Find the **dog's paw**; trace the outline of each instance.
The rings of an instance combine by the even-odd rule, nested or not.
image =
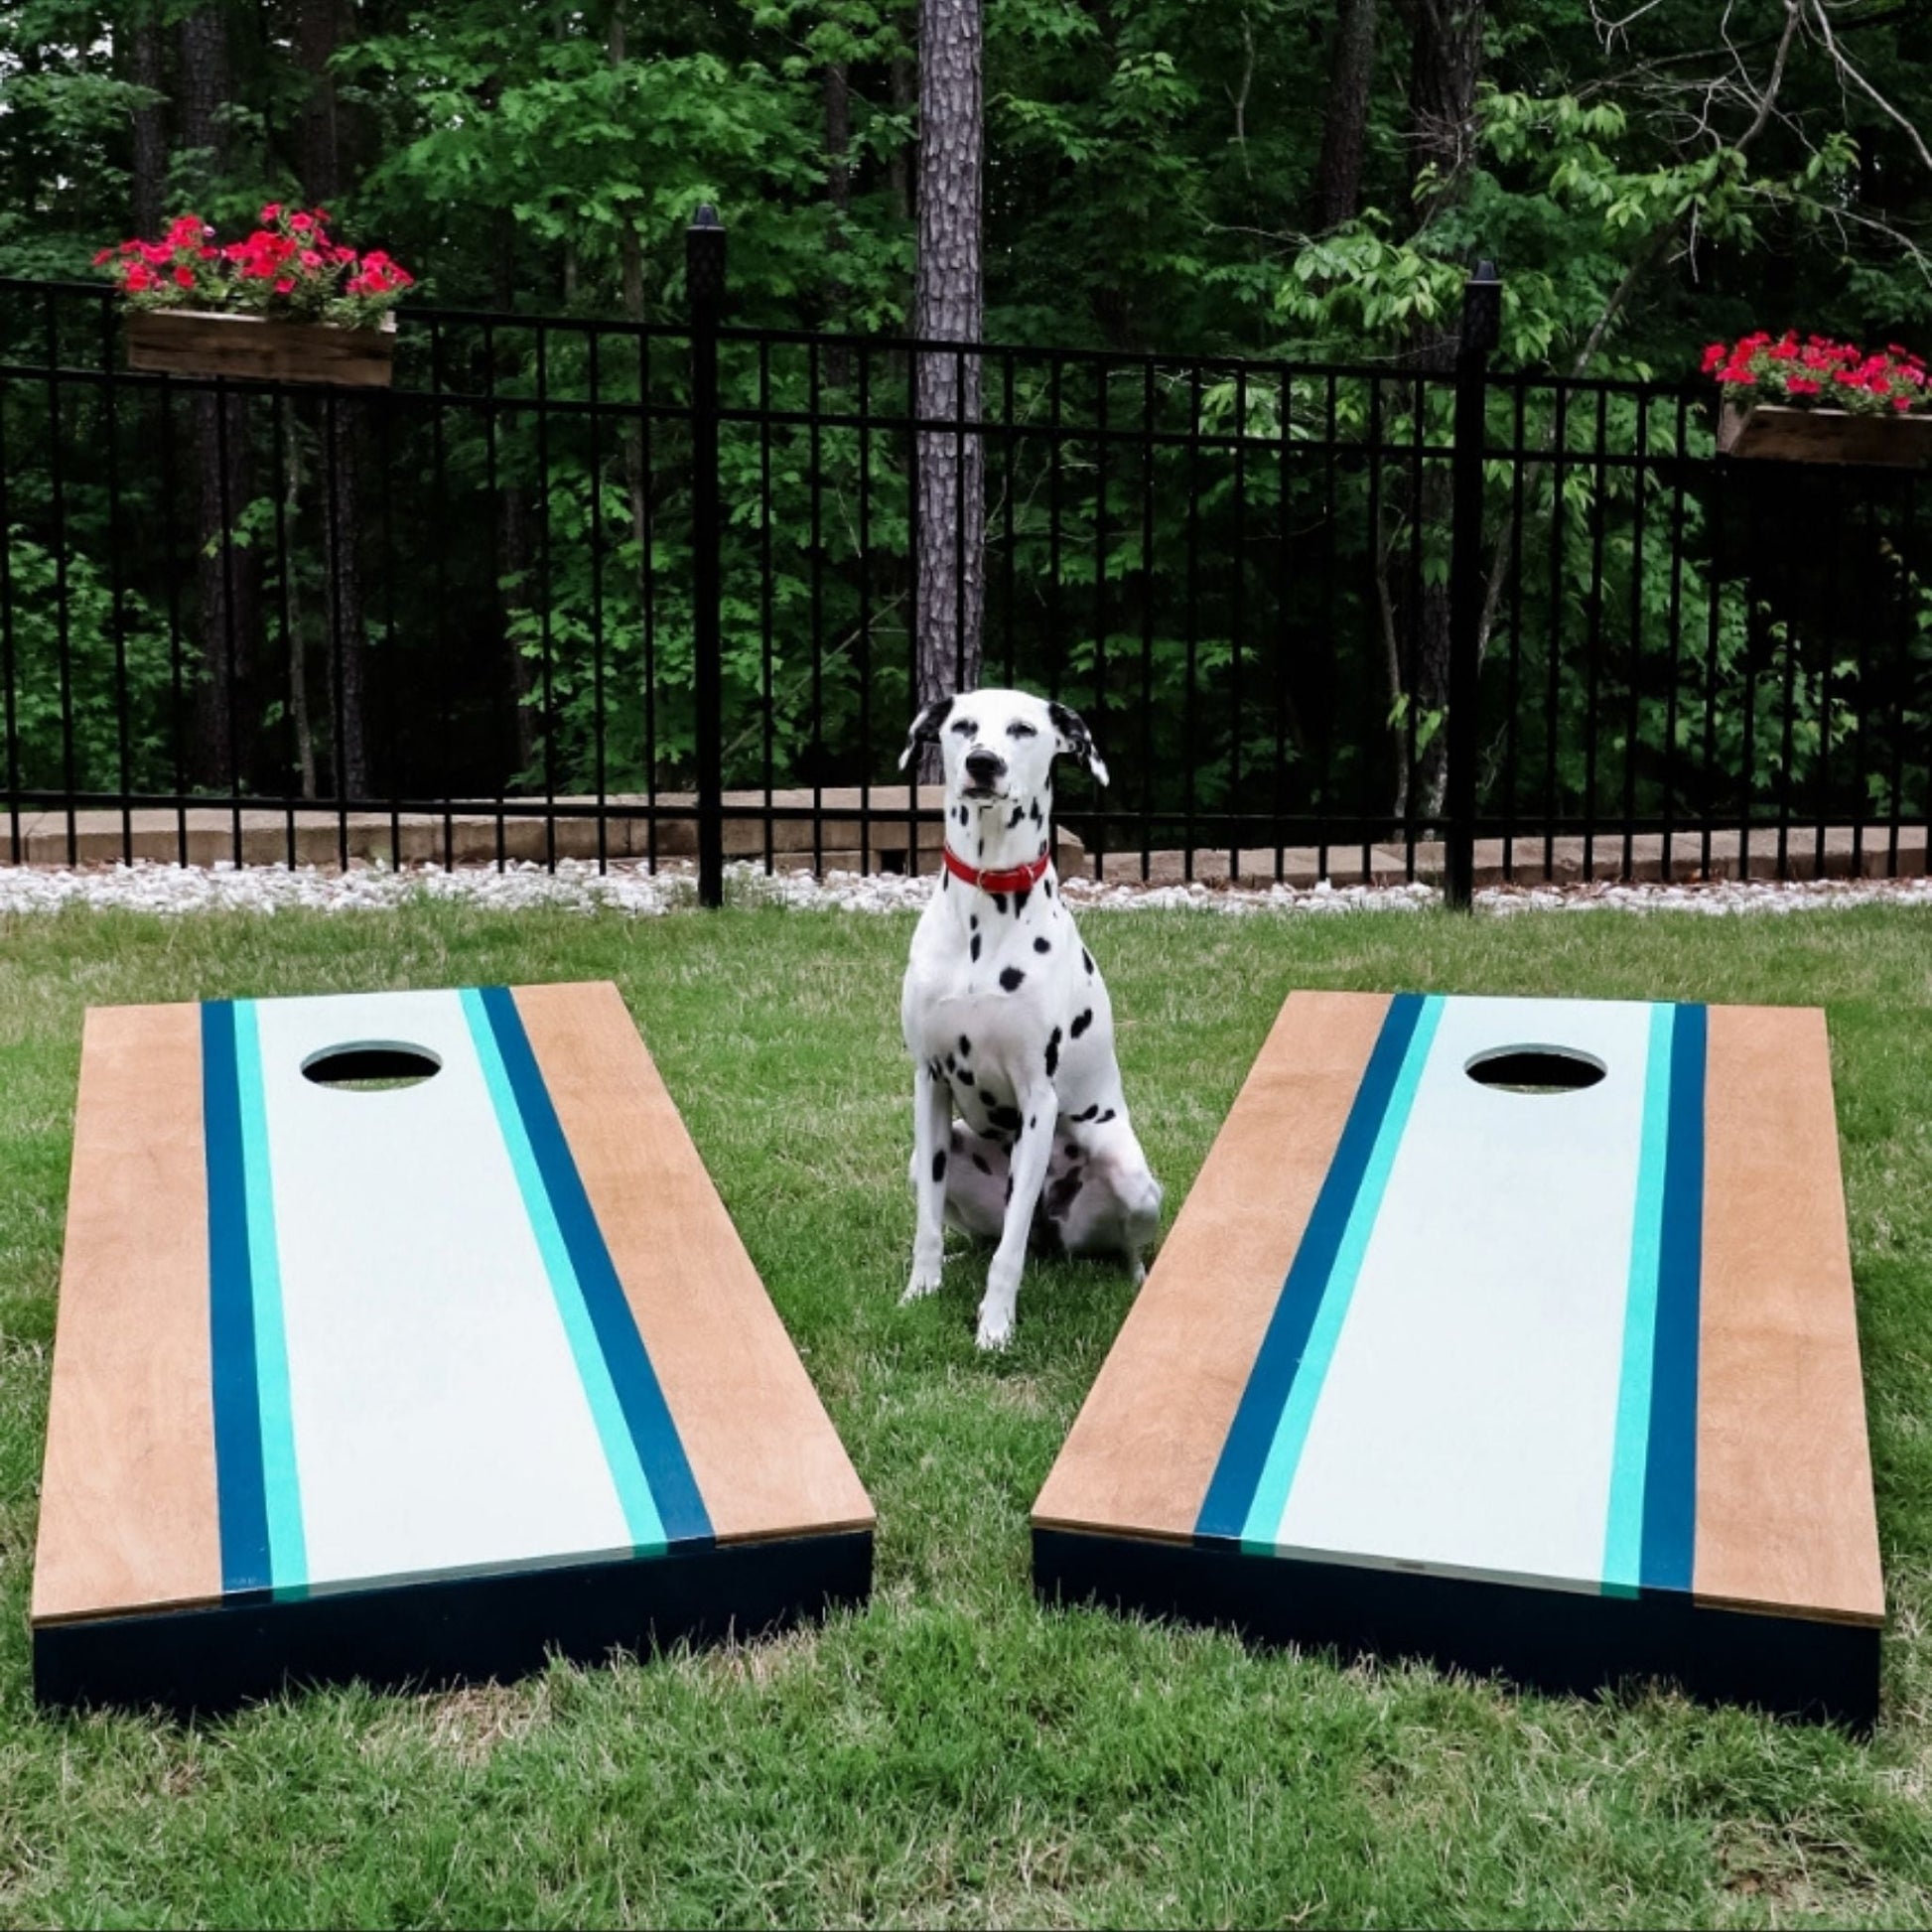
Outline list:
[[[976,1335],[977,1346],[982,1350],[993,1351],[1003,1350],[1010,1344],[1014,1330],[1014,1310],[1009,1306],[995,1306],[990,1301],[981,1305]]]
[[[915,1258],[907,1285],[900,1298],[900,1307],[925,1299],[941,1287],[942,1264],[940,1260]]]

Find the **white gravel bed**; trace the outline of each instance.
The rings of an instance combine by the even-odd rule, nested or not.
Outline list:
[[[174,914],[211,910],[379,910],[424,900],[449,900],[500,909],[545,908],[650,917],[697,903],[695,874],[687,862],[664,866],[653,875],[642,864],[615,863],[603,874],[589,861],[563,860],[553,873],[534,863],[455,869],[354,867],[345,873],[314,867],[185,867],[148,861],[62,870],[0,867],[0,914],[60,911],[70,906]],[[1506,915],[1532,911],[1684,910],[1708,914],[1783,913],[1874,903],[1932,905],[1932,877],[1901,880],[1608,885],[1490,889],[1476,895],[1481,908]],[[1153,886],[1072,878],[1062,885],[1067,901],[1083,909],[1155,910],[1175,908],[1229,914],[1417,910],[1438,904],[1441,893],[1426,885],[1238,889],[1203,884]],[[933,878],[833,873],[821,882],[804,870],[766,876],[756,863],[727,868],[726,897],[733,903],[887,913],[921,906],[934,888]]]

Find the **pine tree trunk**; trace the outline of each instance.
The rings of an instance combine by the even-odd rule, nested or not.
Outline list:
[[[325,546],[325,621],[332,654],[332,680],[340,679],[339,790],[352,797],[368,797],[371,783],[367,703],[369,649],[359,553],[362,522],[361,454],[365,440],[359,432],[359,405],[332,400],[324,407]],[[338,90],[331,63],[342,41],[342,0],[301,0],[296,25],[296,53],[310,88],[298,122],[300,174],[309,206],[326,206],[343,193],[343,170]]]
[[[1425,224],[1463,196],[1473,146],[1477,85],[1480,77],[1484,11],[1482,0],[1414,0],[1410,107],[1410,131],[1418,214]],[[1444,716],[1448,701],[1451,642],[1449,586],[1445,572],[1440,581],[1423,584],[1410,615],[1411,701],[1424,718]],[[1447,549],[1451,480],[1441,460],[1425,464],[1412,510],[1426,533],[1436,533],[1437,547]],[[1448,729],[1439,726],[1417,761],[1418,811],[1432,817],[1442,810],[1447,776]],[[1413,365],[1447,374],[1453,366],[1457,340],[1452,329],[1425,322],[1412,333],[1409,357]],[[1430,384],[1431,392],[1447,394],[1444,384]]]
[[[848,245],[844,227],[851,206],[850,134],[851,130],[849,73],[845,63],[831,63],[824,69],[822,78],[827,166],[827,198],[837,217],[829,245],[834,257],[844,253]],[[827,285],[827,300],[833,329],[844,330],[850,326],[847,311],[849,291],[842,279],[835,276]],[[826,352],[827,377],[835,388],[845,388],[850,380],[849,353],[842,345],[831,345]]]
[[[1329,46],[1329,75],[1316,184],[1315,228],[1324,232],[1354,218],[1360,207],[1360,188],[1377,31],[1377,0],[1339,0]]]
[[[915,410],[919,418],[963,425],[965,433],[939,427],[915,434],[917,515],[915,636],[919,703],[976,685],[980,673],[984,581],[983,446],[977,434],[982,376],[978,354],[934,352],[915,355]],[[918,235],[913,334],[929,340],[978,344],[983,326],[981,200],[983,139],[983,44],[981,0],[921,0]]]
[[[203,393],[195,396],[198,563],[203,672],[196,689],[196,744],[193,765],[200,784],[239,790],[253,734],[244,730],[244,695],[259,651],[260,621],[259,572],[252,550],[231,541],[233,528],[254,497],[254,473],[245,400]],[[204,188],[216,185],[227,163],[226,129],[222,114],[230,93],[226,15],[220,4],[201,8],[181,21],[180,132],[183,146],[197,157]]]
[[[650,633],[650,506],[641,418],[627,418],[622,441],[622,457],[632,541],[637,554],[637,589],[640,640]],[[642,248],[634,217],[628,217],[621,230],[619,244],[621,307],[627,320],[642,324],[645,313]],[[609,57],[613,68],[622,68],[627,57],[623,0],[614,0],[609,33]],[[644,775],[646,790],[654,795],[657,782],[656,770],[647,768]],[[640,404],[647,406],[650,397],[641,391],[643,363],[639,360]],[[640,667],[647,685],[655,666],[647,661]],[[646,707],[650,707],[653,694],[646,691]]]
[[[154,238],[162,227],[168,157],[165,100],[157,99],[136,108],[133,117],[132,194],[134,232],[145,238]],[[129,77],[139,86],[161,96],[166,92],[164,32],[156,9],[145,6],[129,30]]]

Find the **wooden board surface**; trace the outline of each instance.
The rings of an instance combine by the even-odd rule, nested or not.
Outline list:
[[[204,1201],[199,1013],[192,1005],[92,1010],[84,1023],[78,1107],[87,1128],[74,1142],[32,1601],[35,1622],[77,1616],[106,1604],[154,1607],[212,1600],[221,1587],[207,1338],[207,1232]]]
[[[1700,1599],[1751,1608],[1810,1605],[1848,1621],[1878,1623],[1883,1617],[1883,1592],[1825,1014],[1813,1009],[1714,1008],[1706,1137],[1707,1175],[1699,1410],[1696,1592]]]
[[[282,1600],[659,1556],[667,1551],[869,1531],[873,1513],[855,1472],[614,986],[346,995],[97,1012],[88,1016],[34,1601],[36,1623],[193,1602]],[[356,1089],[308,1077],[331,1051],[413,1047],[435,1071],[412,1085]]]
[[[516,1001],[647,1350],[656,1364],[685,1449],[720,1541],[871,1525],[874,1513],[853,1466],[615,986],[608,983],[518,988]]]
[[[1035,1523],[1074,1527],[1105,1524],[1151,1535],[1188,1540],[1283,1282],[1311,1212],[1390,1002],[1385,994],[1298,993],[1286,1003],[1159,1255],[1034,1510]]]
[[[1813,1619],[1874,1624],[1883,1611],[1823,1015],[1631,1003],[1295,994],[1283,1012],[1036,1503],[1036,1527],[1216,1545],[1267,1556],[1592,1594],[1679,1598]],[[1486,1053],[1549,1046],[1594,1061],[1601,1077],[1571,1092],[1516,1092],[1469,1077]]]

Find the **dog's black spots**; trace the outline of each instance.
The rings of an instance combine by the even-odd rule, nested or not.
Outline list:
[[[1093,1022],[1093,1011],[1089,1008],[1077,1016],[1071,1023],[1070,1034],[1072,1037],[1079,1038]]]
[[[951,875],[949,871],[942,870],[941,877],[941,889],[944,891],[949,889]]]
[[[1038,954],[1047,954],[1050,950],[1050,941],[1044,937],[1036,937],[1034,943],[1034,949]]]
[[[1045,1069],[1048,1077],[1052,1078],[1056,1073],[1062,1033],[1056,1026],[1051,1032],[1045,1050]]]
[[[1002,970],[1000,977],[1000,983],[1003,989],[1009,993],[1016,991],[1024,983],[1025,973],[1019,968],[1010,966]]]
[[[974,1167],[983,1173],[991,1174],[991,1167],[982,1155],[975,1153],[970,1157]]]
[[[1002,892],[992,895],[996,913],[1004,916],[1007,910],[1006,895]]]
[[[1014,1179],[1010,1173],[1007,1178],[1005,1190],[1005,1199],[1010,1203],[1014,1190]]]
[[[958,809],[959,822],[963,825],[968,824],[970,815],[967,807],[962,804]]]
[[[1099,1103],[1094,1103],[1078,1115],[1073,1116],[1074,1120],[1081,1123],[1089,1122],[1094,1120],[1099,1110]]]
[[[1016,892],[1014,909],[1017,917],[1023,912],[1031,895],[1031,888],[1021,888]]]
[[[975,963],[979,959],[981,951],[981,935],[976,933],[971,937],[970,950],[970,957]]]
[[[1016,829],[1024,822],[1026,814],[1024,807],[1016,806],[1009,821],[1009,830]]]
[[[1083,1176],[1075,1172],[1060,1176],[1049,1185],[1044,1196],[1045,1212],[1050,1220],[1063,1220],[1074,1204],[1083,1184]]]
[[[1049,880],[1043,883],[1042,889],[1045,896],[1050,898],[1053,895],[1053,883]]]
[[[941,1077],[941,1063],[935,1058],[928,1061],[927,1066],[928,1077],[936,1081]]]
[[[1017,1131],[1021,1125],[1021,1116],[1016,1108],[1004,1105],[994,1105],[989,1108],[989,1119],[996,1128],[1011,1132]]]
[[[1116,1115],[1116,1110],[1108,1108],[1098,1116],[1096,1124],[1105,1124],[1115,1119]]]
[[[1028,1122],[1028,1129],[1031,1131],[1036,1129],[1037,1121],[1036,1116],[1030,1116]]]
[[[1068,1141],[1065,1146],[1065,1155],[1069,1162],[1078,1163],[1084,1160],[1085,1154],[1076,1141]]]
[[[969,1036],[962,1035],[959,1039],[958,1051],[961,1058],[968,1057],[971,1051],[971,1042]]]
[[[949,1050],[945,1057],[945,1065],[948,1073],[955,1071],[957,1066],[956,1056]]]
[[[935,1182],[941,1181],[945,1174],[947,1163],[947,1154],[945,1150],[936,1150],[933,1156],[932,1165],[932,1177]]]
[[[959,1083],[969,1088],[975,1086],[975,1076],[969,1068],[959,1068],[956,1076]]]
[[[1083,946],[1082,956],[1086,973],[1090,976],[1094,971],[1094,963],[1089,952]]]
[[[977,932],[979,923],[978,917],[975,912],[974,914],[969,914],[969,929]]]
[[[1043,823],[1042,816],[1037,798],[1032,803],[1030,816],[1035,824]]]

